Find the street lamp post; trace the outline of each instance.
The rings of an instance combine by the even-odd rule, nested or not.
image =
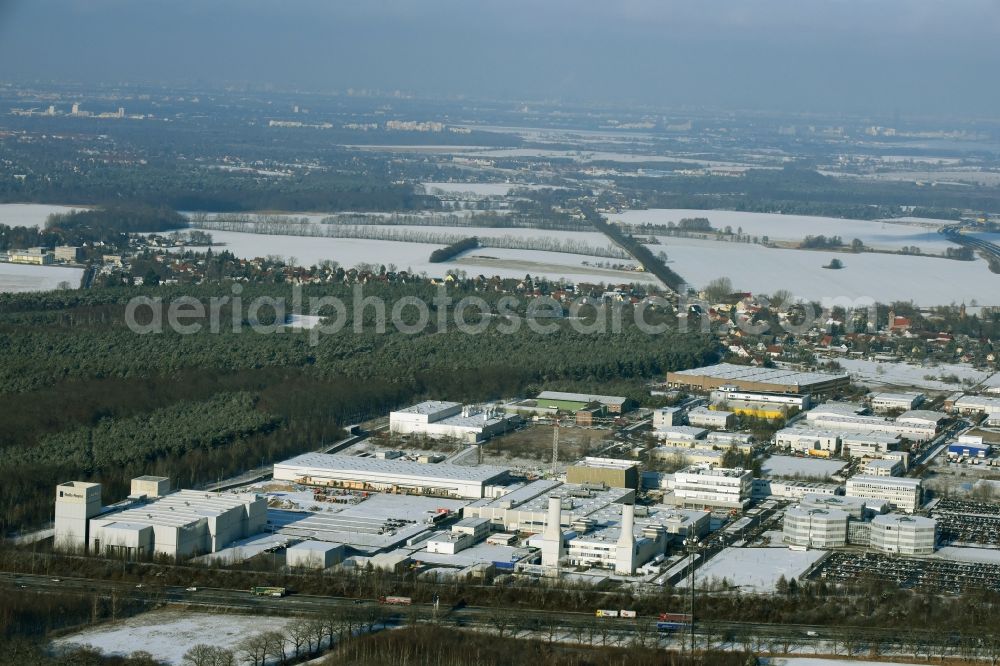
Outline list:
[[[693,666],[695,662],[695,636],[694,623],[695,601],[695,574],[698,555],[705,546],[696,535],[684,539],[683,544],[690,558],[690,604],[689,625],[690,647],[690,662]]]

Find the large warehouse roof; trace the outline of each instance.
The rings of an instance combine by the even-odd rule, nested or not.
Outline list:
[[[203,518],[218,517],[227,511],[247,504],[257,499],[257,495],[242,493],[219,493],[190,490],[180,490],[124,510],[99,517],[120,524],[128,523],[142,525],[184,526]]]
[[[400,460],[332,454],[306,453],[280,463],[275,466],[288,467],[305,467],[336,472],[369,473],[373,475],[401,477],[419,477],[431,480],[478,482],[485,482],[507,473],[509,468],[482,465],[476,466],[453,465],[446,463],[431,464]]]
[[[706,377],[737,382],[749,382],[807,386],[814,384],[820,384],[839,379],[847,380],[849,375],[812,372],[804,372],[775,368],[765,368],[724,363],[711,366],[680,371],[670,374],[697,377]]]
[[[537,397],[537,399],[559,400],[588,403],[593,402],[609,405],[623,405],[628,399],[624,397],[611,396],[553,391],[542,391]]]

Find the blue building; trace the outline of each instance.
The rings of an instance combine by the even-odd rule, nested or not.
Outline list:
[[[984,458],[989,455],[991,448],[988,444],[964,443],[957,442],[949,445],[948,454],[952,456],[964,456],[972,458]]]

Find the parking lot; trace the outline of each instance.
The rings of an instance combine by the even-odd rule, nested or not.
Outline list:
[[[939,501],[930,513],[938,522],[939,539],[942,544],[967,544],[1000,546],[1000,504],[946,498]]]
[[[835,583],[856,583],[872,580],[895,583],[903,589],[919,589],[955,593],[985,589],[1000,592],[1000,564],[972,563],[953,561],[892,557],[873,553],[854,553],[834,552],[817,569],[810,578]]]

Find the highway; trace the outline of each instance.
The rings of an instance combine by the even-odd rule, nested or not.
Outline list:
[[[938,229],[939,233],[943,235],[949,240],[958,244],[975,248],[980,250],[989,255],[995,261],[1000,262],[1000,246],[985,240],[981,239],[961,233],[962,226],[958,225],[948,225]]]
[[[436,621],[456,626],[496,630],[502,625],[507,633],[548,632],[553,629],[570,636],[601,636],[608,633],[626,637],[648,636],[655,633],[656,617],[618,618],[596,618],[593,611],[584,612],[543,610],[506,606],[498,608],[458,605],[435,610],[432,604],[415,604],[411,606],[384,606],[374,600],[294,594],[279,598],[253,596],[246,590],[205,588],[189,591],[184,587],[78,578],[61,578],[49,576],[3,572],[0,576],[0,587],[15,588],[41,593],[60,594],[71,592],[109,596],[145,602],[151,606],[172,605],[199,611],[219,610],[281,616],[298,615],[328,616],[352,611],[362,617],[379,608],[383,614],[378,623],[399,627],[408,623]],[[724,641],[736,644],[750,640],[756,645],[793,645],[803,651],[814,651],[835,641],[859,644],[899,642],[899,628],[847,627],[830,627],[821,625],[775,624],[720,621],[696,621],[695,632],[703,646],[707,638],[717,644]],[[949,637],[924,634],[920,637],[924,645],[948,644]]]

